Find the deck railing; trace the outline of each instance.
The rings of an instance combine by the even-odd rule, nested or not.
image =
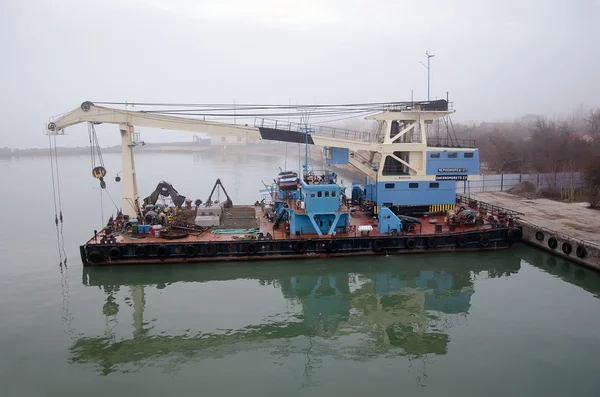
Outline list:
[[[307,130],[309,134],[325,136],[336,138],[354,140],[364,142],[371,142],[374,138],[374,134],[371,133],[326,126],[314,125],[307,125],[299,123],[272,119],[256,118],[254,121],[254,126],[258,128],[269,128],[284,131],[292,131],[306,133]]]
[[[476,148],[475,141],[474,139],[462,139],[442,138],[428,137],[427,142],[427,147],[436,147],[459,148]]]
[[[478,200],[473,199],[468,196],[460,194],[455,195],[457,199],[457,203],[464,203],[470,207],[474,207],[480,210],[483,210],[495,215],[502,214],[512,217],[517,217],[525,214],[519,212],[485,202]]]

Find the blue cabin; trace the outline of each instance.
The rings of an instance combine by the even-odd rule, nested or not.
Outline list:
[[[276,190],[274,204],[276,216],[275,226],[277,227],[282,221],[289,223],[289,232],[293,235],[311,234],[324,235],[330,235],[334,233],[346,233],[350,224],[349,210],[343,201],[346,190],[336,183],[337,176],[334,172],[328,171],[320,175],[310,172],[305,175],[303,179],[293,186],[288,183],[283,187],[280,182],[274,185]]]
[[[320,184],[310,184],[303,180],[300,185],[301,197],[297,204],[296,208],[290,209],[290,230],[291,234],[308,234],[329,235],[335,232],[340,233],[345,233],[349,225],[349,211],[342,202],[343,192],[343,188],[336,183]]]

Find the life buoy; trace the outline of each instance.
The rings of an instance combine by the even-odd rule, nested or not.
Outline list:
[[[375,239],[377,240],[373,240],[372,245],[373,250],[377,252],[380,252],[383,248],[383,241],[379,239]]]
[[[337,242],[333,240],[330,240],[327,245],[327,250],[330,252],[337,252],[338,248]]]
[[[136,254],[136,256],[138,256],[142,257],[146,255],[147,249],[146,251],[146,246],[142,245],[137,245],[135,250]]]
[[[547,242],[548,246],[552,249],[554,249],[556,248],[558,243],[555,237],[550,237]]]
[[[410,238],[406,241],[406,247],[411,250],[415,248],[416,244],[416,241],[414,239]]]
[[[257,254],[259,246],[255,243],[249,243],[247,247],[247,253],[251,255]]]
[[[479,241],[480,245],[483,247],[487,247],[489,244],[489,237],[486,235],[481,235]]]
[[[97,251],[92,251],[92,252],[88,254],[88,260],[93,263],[98,263],[102,261],[103,259],[101,252]]]
[[[108,253],[109,257],[110,258],[114,260],[119,258],[121,255],[121,253],[118,247],[112,247],[109,251]]]
[[[545,240],[544,239],[544,233],[541,231],[537,231],[535,235],[536,239],[539,241]]]
[[[569,255],[571,253],[572,249],[572,247],[570,243],[565,241],[562,245],[562,251],[567,255]]]
[[[209,243],[205,245],[205,247],[204,251],[205,255],[211,257],[215,255],[217,251],[216,245],[213,243]]]
[[[587,252],[586,247],[582,245],[578,245],[576,249],[576,256],[580,258],[584,258],[586,256]]]
[[[169,252],[168,247],[165,245],[160,245],[157,249],[157,255],[161,257],[164,257],[168,256]]]
[[[511,228],[508,232],[508,236],[512,241],[517,240],[521,238],[522,237],[522,233],[521,229],[517,228]]]
[[[294,248],[295,252],[300,253],[304,253],[306,250],[306,246],[305,242],[301,240],[295,243]]]
[[[466,239],[464,236],[458,236],[457,239],[456,245],[460,248],[464,248],[466,245],[467,244]]]
[[[437,244],[436,239],[432,237],[431,237],[427,239],[427,247],[430,248],[435,248]]]
[[[194,246],[189,244],[185,246],[185,253],[187,257],[194,257],[197,253],[197,248]]]

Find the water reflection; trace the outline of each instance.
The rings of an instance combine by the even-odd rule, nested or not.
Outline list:
[[[176,361],[226,357],[241,351],[269,351],[271,355],[283,359],[291,355],[304,355],[306,385],[325,359],[335,359],[364,361],[384,357],[404,357],[422,362],[417,379],[425,377],[427,355],[446,355],[450,341],[449,329],[459,324],[464,326],[474,292],[474,278],[510,276],[520,270],[520,259],[508,252],[483,255],[411,257],[410,261],[396,258],[362,259],[347,261],[317,261],[257,264],[248,263],[210,266],[190,266],[107,268],[88,268],[83,271],[83,284],[102,289],[105,297],[100,315],[104,316],[106,327],[103,335],[77,337],[70,350],[72,363],[93,363],[103,375],[118,371],[127,372],[137,365],[148,365],[165,357],[179,356]],[[241,281],[280,291],[286,303],[295,307],[286,315],[275,313],[259,318],[257,323],[247,324],[237,328],[191,331],[188,323],[184,324],[186,331],[178,334],[165,335],[148,326],[153,320],[144,318],[144,311],[152,309],[153,303],[149,296],[150,292],[164,289],[165,294],[177,294],[178,289],[190,283],[199,290],[218,283],[224,287]],[[122,299],[133,310],[131,333],[117,338],[112,332],[116,323],[123,323],[119,298],[121,289],[130,293]],[[223,316],[235,316],[236,304],[255,299],[252,295],[241,292],[239,296],[229,296],[229,301],[217,300],[213,303]],[[194,312],[188,317],[178,315],[178,321],[195,321]],[[165,296],[154,293],[153,300]]]
[[[588,269],[537,249],[532,249],[526,246],[518,245],[513,248],[514,255],[518,256],[528,263],[544,271],[569,283],[577,286],[592,294],[595,298],[600,298],[600,272]]]

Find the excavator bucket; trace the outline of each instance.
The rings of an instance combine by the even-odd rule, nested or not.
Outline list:
[[[223,205],[224,208],[231,208],[233,207],[233,203],[220,180],[221,179],[217,179],[209,196],[206,202],[207,205],[211,205],[213,203],[212,198],[213,194],[214,194],[217,187],[220,187],[226,197],[226,201]]]
[[[149,204],[155,205],[158,200],[160,196],[167,197],[171,198],[176,207],[180,207],[185,201],[186,197],[179,194],[173,187],[169,182],[161,181],[157,186],[154,192],[153,192],[147,197],[143,201],[143,205],[145,206]]]

